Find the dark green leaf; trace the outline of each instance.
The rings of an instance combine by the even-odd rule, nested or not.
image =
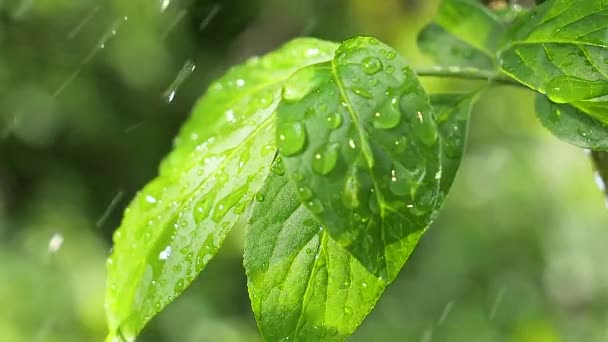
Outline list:
[[[418,43],[421,51],[433,57],[436,62],[444,66],[472,67],[485,70],[496,70],[496,64],[495,53],[504,31],[504,26],[496,16],[488,9],[477,1],[469,0],[446,0],[441,2],[435,21],[424,29],[419,36]]]
[[[278,103],[283,82],[295,71],[304,66],[330,60],[338,45],[312,39],[299,39],[260,59],[252,59],[244,65],[232,69],[217,82],[211,85],[207,93],[196,106],[193,114],[176,139],[174,151],[163,161],[159,175],[138,194],[127,209],[121,226],[114,235],[114,247],[112,255],[108,260],[108,287],[106,301],[108,322],[110,330],[109,341],[121,338],[133,339],[149,320],[183,291],[216,253],[226,235],[235,224],[261,186],[275,152],[273,113]]]
[[[596,176],[596,182],[601,190],[606,194],[606,205],[608,209],[608,152],[602,151],[592,151],[591,154],[592,159],[595,165],[596,171],[595,178]]]
[[[478,94],[433,94],[430,99],[434,109],[435,116],[442,142],[442,166],[441,189],[444,194],[448,193],[454,180],[462,159],[465,147],[471,110]]]
[[[608,126],[605,124],[587,115],[576,108],[566,104],[557,104],[552,102],[544,95],[538,93],[536,101],[536,109],[537,115],[544,127],[557,137],[564,141],[579,147],[594,150],[608,150]]]
[[[424,230],[429,225],[439,198],[440,166],[440,149],[437,129],[428,97],[411,68],[393,49],[372,38],[356,38],[342,43],[332,61],[302,69],[287,81],[278,111],[277,139],[289,175],[295,181],[299,198],[338,242],[349,250],[372,273],[389,281],[394,278],[410,254]]]
[[[608,0],[552,0],[544,3],[517,20],[507,35],[507,44],[499,53],[501,67],[503,71],[522,83],[535,90],[548,95],[554,103],[569,103],[607,124],[608,121]]]
[[[262,337],[268,341],[341,341],[353,332],[371,310],[384,289],[385,283],[368,272],[361,264],[329,236],[313,216],[301,203],[296,195],[296,188],[286,177],[271,173],[253,208],[245,243],[245,266],[248,278],[248,286],[253,309]]]

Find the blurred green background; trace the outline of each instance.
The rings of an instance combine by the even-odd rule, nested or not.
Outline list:
[[[356,35],[372,35],[394,46],[416,66],[431,65],[415,48],[416,33],[429,21],[437,7],[437,0],[208,0],[187,1],[167,0],[0,0],[0,340],[9,342],[32,341],[101,341],[106,333],[104,313],[105,259],[111,249],[111,236],[129,199],[155,174],[158,163],[171,147],[171,140],[210,81],[222,74],[229,66],[272,49],[293,37],[308,36],[339,40]],[[608,215],[601,192],[596,187],[588,157],[581,151],[558,141],[541,128],[534,115],[532,93],[499,86],[487,92],[474,111],[467,155],[444,209],[396,281],[389,288],[351,341],[608,341],[608,247]],[[220,253],[196,282],[145,329],[140,341],[259,341],[249,304],[242,261],[242,229],[233,233]],[[197,66],[179,85],[172,102],[164,95],[188,60]],[[476,85],[436,80],[424,80],[430,89],[463,89]]]

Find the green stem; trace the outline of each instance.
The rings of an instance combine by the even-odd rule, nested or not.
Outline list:
[[[495,72],[482,70],[468,67],[463,68],[461,67],[434,67],[428,68],[417,69],[416,72],[420,77],[431,77],[452,78],[468,80],[474,80],[485,81],[492,84],[499,84],[524,87],[522,84],[512,79],[505,76],[496,74]]]

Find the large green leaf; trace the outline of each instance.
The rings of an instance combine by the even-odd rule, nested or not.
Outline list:
[[[110,332],[107,340],[133,339],[148,321],[184,290],[215,254],[226,236],[262,185],[275,151],[273,113],[280,99],[280,91],[284,81],[295,71],[304,66],[330,60],[338,45],[312,39],[297,39],[261,59],[252,59],[244,65],[234,68],[212,86],[196,106],[192,116],[179,134],[173,151],[162,163],[159,176],[139,192],[126,211],[122,224],[115,234],[113,252],[108,261],[108,272],[106,308]]]
[[[436,62],[444,66],[471,67],[491,71],[496,69],[496,59],[495,54],[505,29],[498,17],[478,1],[472,0],[443,0],[440,5],[437,15],[432,23],[421,32],[418,39],[418,44],[421,51],[433,57]]]
[[[296,186],[285,177],[271,173],[253,208],[245,243],[244,263],[248,278],[248,286],[253,309],[262,337],[268,341],[340,341],[352,333],[371,310],[384,289],[385,283],[370,273],[354,258],[328,235],[309,211],[301,203],[296,194]]]
[[[478,96],[478,92],[469,94],[433,94],[430,99],[433,106],[436,120],[438,126],[442,144],[442,157],[441,190],[446,196],[452,185],[461,162],[465,148],[471,111],[474,103]]]
[[[343,42],[332,61],[304,68],[289,79],[284,88],[283,99],[278,108],[277,140],[289,174],[296,184],[299,198],[338,242],[358,258],[370,272],[389,281],[394,278],[413,249],[424,230],[429,224],[439,197],[440,167],[440,149],[437,129],[428,97],[411,68],[393,49],[372,38],[356,38]]]
[[[537,115],[544,127],[557,137],[564,141],[579,147],[594,150],[608,150],[608,125],[605,124],[587,115],[576,108],[566,104],[555,104],[544,95],[538,93],[536,101],[536,111]]]
[[[603,122],[608,124],[608,0],[552,0],[544,3],[517,20],[506,36],[506,45],[499,53],[500,64],[504,72],[531,88],[547,95],[555,103],[569,103]]]

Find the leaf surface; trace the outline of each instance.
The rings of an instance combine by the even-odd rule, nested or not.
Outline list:
[[[227,234],[235,224],[263,183],[276,150],[274,140],[274,111],[280,99],[280,92],[284,81],[294,72],[303,66],[330,60],[338,45],[313,39],[296,39],[262,58],[252,59],[245,64],[232,69],[218,81],[212,84],[206,94],[196,105],[194,111],[176,139],[174,149],[162,163],[159,175],[138,193],[127,209],[120,228],[115,232],[113,252],[108,261],[106,311],[110,331],[107,340],[133,339],[150,319],[183,291],[216,253]]]
[[[544,95],[538,94],[536,100],[536,110],[537,116],[545,128],[558,138],[573,145],[583,148],[594,150],[608,150],[608,125],[605,124],[587,115],[576,108],[567,104],[555,104]]]
[[[441,2],[434,22],[427,26],[420,34],[418,38],[418,45],[422,52],[431,56],[438,63],[443,66],[462,67],[470,67],[492,71],[496,69],[496,52],[505,29],[499,18],[482,4],[477,1],[469,0],[446,0]]]
[[[438,133],[429,99],[409,65],[391,48],[372,38],[356,38],[343,42],[332,61],[304,68],[289,79],[283,92],[283,100],[278,108],[277,140],[288,174],[295,182],[299,198],[336,240],[356,257],[372,273],[389,281],[394,278],[414,248],[425,228],[429,225],[439,198],[440,168],[440,148]]]
[[[431,95],[430,99],[433,106],[436,120],[442,144],[442,160],[441,189],[443,194],[447,195],[453,183],[462,160],[465,148],[467,137],[471,111],[474,103],[477,99],[479,93],[465,94],[451,94],[435,94]]]
[[[553,102],[571,104],[604,123],[608,123],[608,0],[555,0],[545,2],[517,20],[506,35],[506,45],[499,53],[500,64],[503,71],[525,85],[548,96]]]
[[[266,341],[341,341],[351,334],[371,310],[384,289],[385,283],[370,273],[342,247],[334,241],[297,197],[295,185],[286,177],[270,173],[253,209],[245,242],[244,263],[248,278],[248,287],[253,310],[262,336]]]

